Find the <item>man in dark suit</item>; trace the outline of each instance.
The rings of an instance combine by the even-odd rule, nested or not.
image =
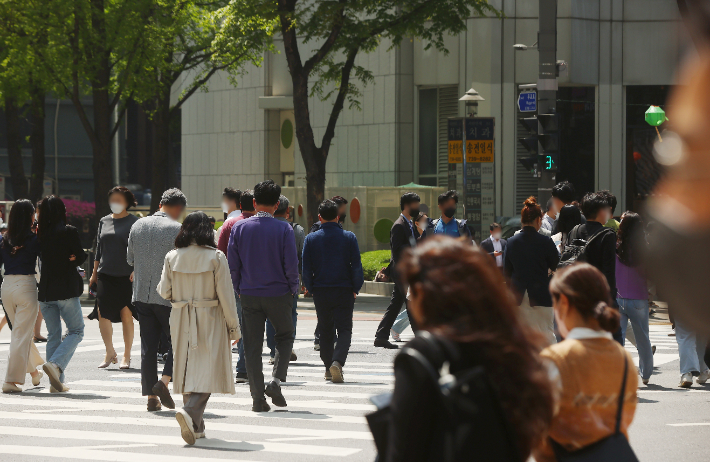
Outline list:
[[[490,237],[481,242],[480,246],[482,250],[490,255],[496,261],[496,265],[502,272],[504,265],[503,256],[507,246],[507,241],[502,238],[502,228],[500,224],[496,223],[492,223],[490,226]]]
[[[373,345],[390,349],[397,349],[398,347],[389,341],[390,331],[398,314],[405,300],[406,293],[396,272],[396,266],[404,249],[414,245],[419,234],[413,221],[419,213],[420,197],[415,193],[409,192],[402,195],[400,202],[400,207],[402,212],[392,227],[390,234],[392,279],[395,284],[392,294],[390,303],[378,327]],[[415,330],[414,320],[409,315],[411,327]]]

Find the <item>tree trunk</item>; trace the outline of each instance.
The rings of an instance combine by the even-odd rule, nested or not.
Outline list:
[[[112,116],[110,102],[110,96],[108,92],[108,79],[105,79],[106,84],[93,84],[93,104],[94,128],[96,142],[92,143],[93,157],[94,191],[97,217],[100,218],[111,213],[106,194],[113,186],[111,154],[111,122]]]
[[[42,198],[44,186],[45,160],[45,94],[44,90],[34,85],[31,90],[31,130],[30,141],[32,152],[30,190],[29,194],[31,199],[35,202]]]
[[[169,187],[168,183],[170,151],[170,124],[171,120],[170,99],[170,92],[166,90],[157,103],[157,109],[153,120],[154,134],[154,149],[152,155],[152,172],[151,183],[152,197],[150,207],[151,213],[157,211],[160,201],[163,192]]]
[[[22,156],[22,142],[20,130],[20,122],[19,109],[15,100],[10,97],[5,97],[5,108],[8,150],[9,166],[14,200],[28,198],[28,188]]]

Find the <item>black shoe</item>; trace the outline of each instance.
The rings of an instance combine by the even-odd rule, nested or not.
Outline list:
[[[158,381],[152,388],[153,393],[160,398],[161,403],[170,409],[174,409],[175,405],[174,401],[168,389],[162,381]]]
[[[381,347],[387,349],[396,349],[400,348],[398,346],[391,343],[387,340],[385,339],[375,339],[374,344],[375,347]]]
[[[161,405],[160,401],[156,398],[149,398],[147,404],[147,409],[149,412],[153,412],[160,411],[161,409]]]
[[[268,412],[270,411],[270,407],[265,399],[261,398],[263,399],[253,401],[252,411],[255,412]]]
[[[279,407],[283,407],[287,406],[286,400],[282,394],[281,389],[279,385],[272,381],[266,386],[265,391],[265,395],[271,398],[274,405]]]
[[[235,383],[239,384],[242,383],[248,383],[248,377],[247,373],[237,373],[236,375],[236,379]]]
[[[652,348],[652,355],[655,355],[656,349],[657,349],[655,345],[653,345]]]

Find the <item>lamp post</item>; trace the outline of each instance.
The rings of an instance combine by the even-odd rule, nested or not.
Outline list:
[[[478,112],[478,102],[486,100],[474,89],[472,84],[472,87],[458,100],[465,103],[467,117],[474,118]],[[464,119],[463,124],[463,175],[463,191],[462,195],[464,207],[464,218],[468,218],[467,185],[467,143],[466,122]]]

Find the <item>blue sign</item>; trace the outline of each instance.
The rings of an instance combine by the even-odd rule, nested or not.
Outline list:
[[[520,112],[537,112],[537,96],[536,92],[532,91],[533,92],[524,92],[520,93],[517,103]]]

